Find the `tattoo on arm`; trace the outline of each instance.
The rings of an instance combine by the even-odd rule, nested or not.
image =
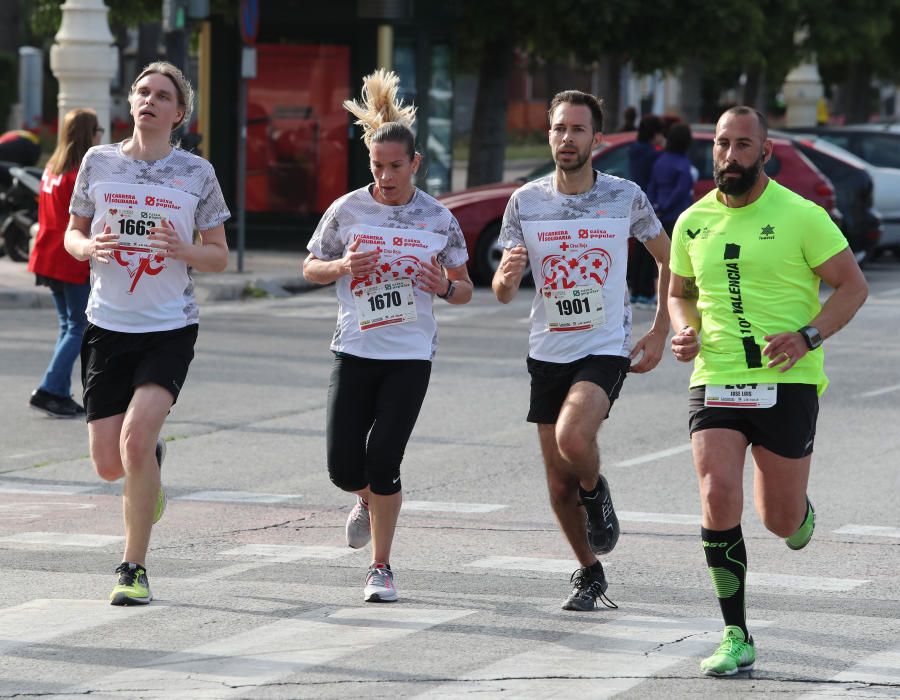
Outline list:
[[[699,290],[697,286],[695,278],[683,278],[682,285],[682,298],[695,300],[699,298]]]

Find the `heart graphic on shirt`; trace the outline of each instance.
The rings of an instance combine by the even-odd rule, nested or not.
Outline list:
[[[114,258],[118,264],[125,268],[129,276],[133,280],[130,288],[128,292],[129,295],[133,294],[136,287],[141,278],[144,274],[151,275],[156,275],[165,269],[165,256],[161,254],[132,252],[121,250],[115,250],[114,254]],[[154,262],[159,263],[158,267],[153,265]]]
[[[543,278],[543,287],[549,290],[567,289],[577,286],[604,285],[612,263],[612,259],[609,253],[601,248],[594,248],[582,252],[579,256],[559,254],[549,255],[544,258],[541,265],[541,274]]]
[[[363,288],[404,278],[411,279],[413,286],[416,286],[418,274],[420,270],[420,260],[413,255],[403,255],[390,262],[380,262],[374,272],[366,276],[356,277],[351,281],[351,292],[357,296],[362,296]]]
[[[114,216],[116,215],[118,210],[116,209],[110,209],[108,210],[109,214]]]

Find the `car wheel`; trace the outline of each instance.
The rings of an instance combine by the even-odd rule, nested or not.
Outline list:
[[[501,222],[495,222],[484,229],[477,241],[475,254],[474,269],[479,282],[487,285],[491,284],[494,275],[499,266],[504,250],[499,240]],[[529,264],[523,274],[522,286],[528,286],[531,282],[531,273]]]

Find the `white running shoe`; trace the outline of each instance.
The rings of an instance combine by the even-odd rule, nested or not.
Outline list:
[[[345,532],[348,546],[352,548],[357,549],[364,547],[371,540],[371,534],[370,515],[368,506],[359,495],[357,501],[350,513],[346,522]]]
[[[369,567],[364,590],[364,600],[367,602],[395,602],[398,598],[395,586],[393,580],[393,572],[383,564],[377,563]]]

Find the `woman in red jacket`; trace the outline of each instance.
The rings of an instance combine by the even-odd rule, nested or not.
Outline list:
[[[58,144],[47,164],[42,177],[38,211],[39,229],[29,261],[29,270],[35,273],[37,284],[50,287],[58,314],[60,331],[51,361],[38,387],[31,395],[28,405],[52,417],[71,418],[84,415],[84,408],[71,398],[71,378],[74,362],[79,356],[82,337],[87,322],[85,313],[89,292],[89,262],[76,260],[64,249],[64,236],[69,220],[69,205],[79,167],[88,148],[99,143],[102,132],[95,111],[88,109],[75,109],[67,114],[60,130]]]

